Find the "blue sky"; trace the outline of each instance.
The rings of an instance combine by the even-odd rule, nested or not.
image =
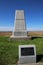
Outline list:
[[[15,14],[15,10],[19,10],[20,9],[25,11],[26,23],[27,30],[32,31],[43,31],[43,0],[0,0],[0,31],[9,31],[13,30],[14,24],[15,20],[14,22]]]

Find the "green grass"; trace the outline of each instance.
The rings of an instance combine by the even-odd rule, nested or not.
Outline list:
[[[9,65],[17,63],[18,59],[18,46],[20,45],[24,45],[35,44],[36,45],[37,55],[42,55],[43,56],[43,38],[35,38],[32,40],[25,41],[27,40],[23,41],[8,41],[9,37],[0,37],[0,65],[8,65],[9,63]],[[43,62],[43,57],[42,57],[40,61],[38,62]]]

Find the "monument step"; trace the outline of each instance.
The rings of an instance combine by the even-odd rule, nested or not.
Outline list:
[[[32,38],[30,35],[29,37],[27,36],[28,37],[24,36],[26,37],[22,36],[23,37],[18,36],[13,36],[8,39],[12,41],[17,40],[31,40]]]

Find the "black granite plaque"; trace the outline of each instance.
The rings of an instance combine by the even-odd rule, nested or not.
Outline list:
[[[21,56],[27,56],[34,55],[34,48],[32,47],[26,47],[28,48],[24,47],[26,48],[21,48]]]

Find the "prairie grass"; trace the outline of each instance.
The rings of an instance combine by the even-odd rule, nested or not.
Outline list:
[[[9,37],[0,37],[0,65],[4,65],[13,64],[17,63],[18,59],[18,46],[21,45],[31,45],[29,44],[33,45],[32,44],[36,45],[36,49],[37,55],[42,55],[43,56],[43,38],[35,38],[31,40],[25,41],[27,40],[23,41],[25,40],[19,41],[8,41]],[[42,57],[40,61],[38,62],[43,62],[43,57]]]

